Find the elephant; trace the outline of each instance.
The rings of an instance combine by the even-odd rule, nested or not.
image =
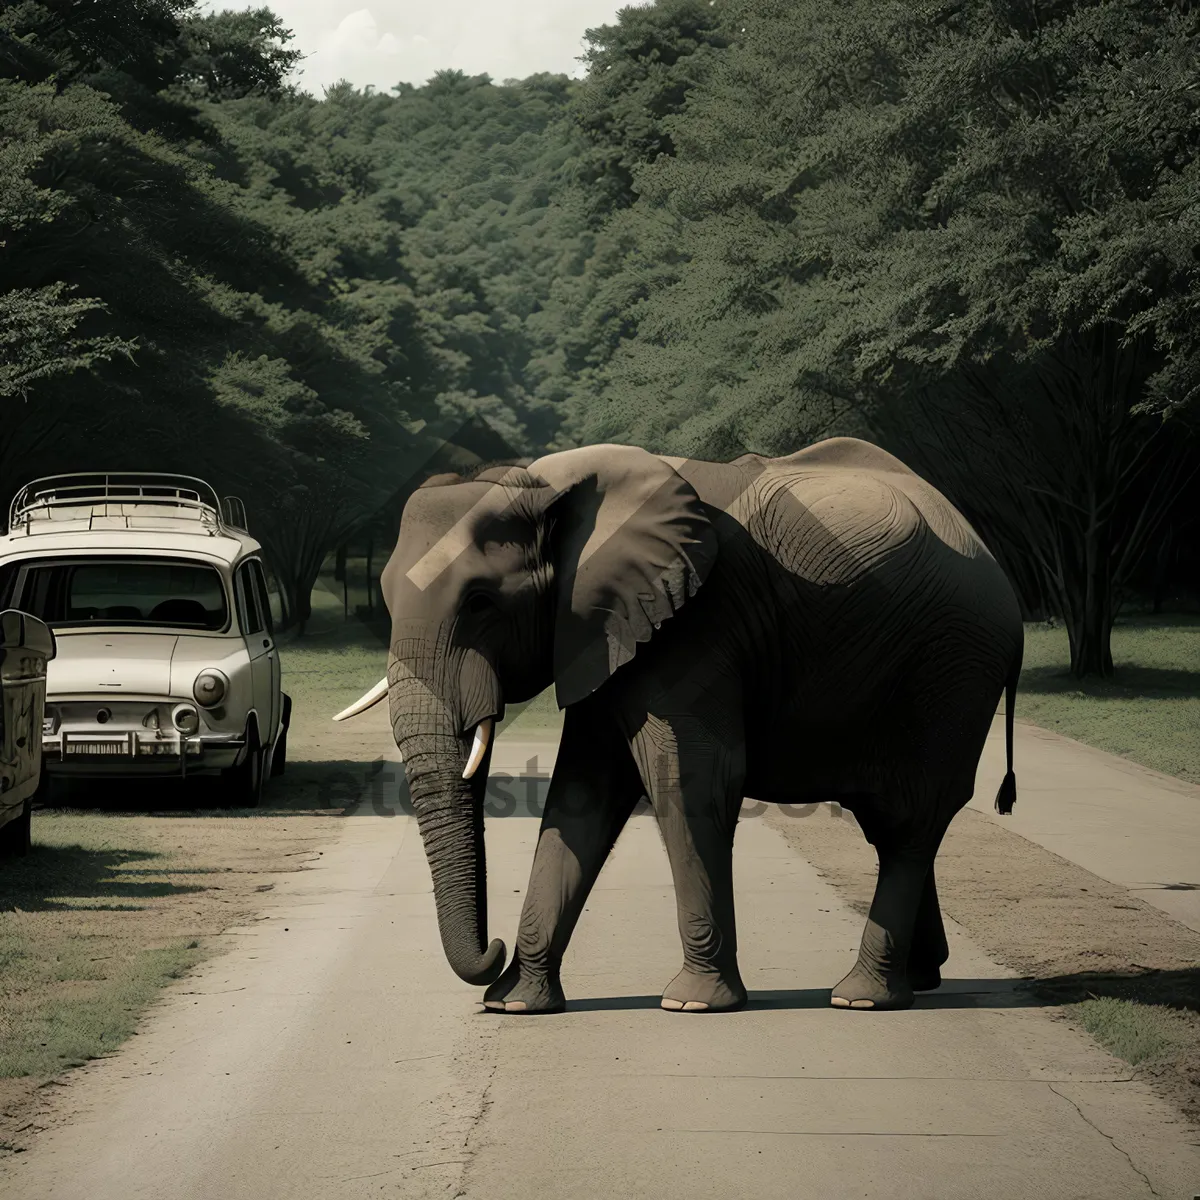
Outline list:
[[[980,755],[1002,696],[1006,696],[1007,771],[995,802],[1000,813],[1014,806],[1013,712],[1025,638],[1013,586],[971,525],[937,489],[884,449],[859,439],[838,436],[776,459],[748,453],[726,464],[658,455],[636,446],[603,444],[550,453],[523,466],[495,466],[429,480],[409,497],[380,586],[392,626],[387,676],[335,720],[356,715],[386,697],[431,875],[441,939],[449,965],[495,1012],[532,1014],[563,1011],[562,958],[591,888],[632,810],[646,797],[659,825],[673,878],[684,964],[662,993],[661,1008],[678,1012],[734,1012],[749,1001],[738,966],[732,869],[734,835],[744,795],[772,805],[836,801],[853,814],[878,858],[877,884],[854,967],[831,991],[830,1003],[846,1009],[895,1010],[911,1007],[915,992],[937,989],[948,952],[934,876],[934,860],[951,819],[972,798]],[[509,703],[527,702],[553,685],[564,722],[511,961],[501,940],[488,940],[483,806],[494,728]]]

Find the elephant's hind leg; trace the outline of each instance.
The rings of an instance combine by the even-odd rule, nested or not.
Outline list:
[[[913,989],[908,978],[908,960],[917,914],[933,855],[921,848],[881,849],[878,882],[854,969],[832,989],[831,1004],[837,1007],[888,1010],[909,1008],[913,1002]]]
[[[860,823],[877,850],[880,874],[854,969],[832,989],[831,1004],[837,1007],[880,1010],[906,1009],[913,1004],[915,990],[931,990],[940,985],[940,967],[949,956],[937,897],[933,865],[950,816],[962,805],[934,805],[931,812],[918,801],[909,811],[926,814],[928,819],[910,819],[898,827],[881,819],[879,810],[859,813]]]
[[[936,990],[941,984],[940,968],[950,956],[935,883],[935,868],[931,864],[918,909],[908,966],[909,984],[914,992]]]

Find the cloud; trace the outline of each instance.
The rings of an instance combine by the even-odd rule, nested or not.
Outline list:
[[[269,6],[296,35],[292,45],[306,54],[298,75],[299,86],[316,95],[342,78],[360,88],[371,85],[384,92],[401,81],[420,85],[440,69],[459,69],[470,75],[486,73],[499,81],[545,71],[580,76],[585,30],[615,22],[619,4],[609,0],[437,0],[429,6],[398,0],[373,0],[369,7],[357,7],[363,0],[275,0]],[[257,8],[262,0],[216,0],[212,7]]]

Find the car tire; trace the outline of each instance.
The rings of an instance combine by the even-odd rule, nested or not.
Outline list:
[[[31,832],[32,798],[26,798],[20,815],[0,828],[0,858],[16,857],[27,855],[31,847]]]
[[[287,737],[290,724],[292,705],[291,697],[284,694],[280,733],[277,738],[272,754],[270,776],[274,778],[283,775],[286,765]]]
[[[224,782],[229,804],[234,807],[245,808],[257,807],[261,799],[264,781],[264,766],[265,754],[259,743],[256,730],[250,730],[246,755],[241,763],[224,772]]]

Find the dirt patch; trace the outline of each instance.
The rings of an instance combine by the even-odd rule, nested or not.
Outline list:
[[[1006,829],[980,813],[966,809],[957,816],[944,840],[935,869],[942,910],[995,960],[1020,974],[1041,1001],[1062,1006],[1062,1017],[1119,1052],[1121,1040],[1107,1041],[1103,1031],[1113,1022],[1097,1023],[1094,1001],[1111,999],[1135,1002],[1123,1021],[1138,1021],[1138,1006],[1167,1006],[1174,1036],[1168,1048],[1137,1063],[1133,1069],[1193,1120],[1200,1119],[1200,935],[1130,893]],[[764,818],[864,916],[874,891],[877,869],[874,852],[852,818],[797,820],[770,809]],[[1161,1024],[1165,1012],[1162,1007],[1141,1011],[1146,1026]]]
[[[164,985],[220,949],[220,934],[270,907],[279,875],[305,868],[336,835],[339,825],[332,813],[307,811],[280,817],[145,815],[39,811],[34,822],[35,849],[27,858],[6,866],[0,915],[0,1068],[7,1077],[0,1079],[0,1154],[20,1151],[39,1126],[38,1114],[48,1091],[69,1081],[69,1068],[117,1050]]]

